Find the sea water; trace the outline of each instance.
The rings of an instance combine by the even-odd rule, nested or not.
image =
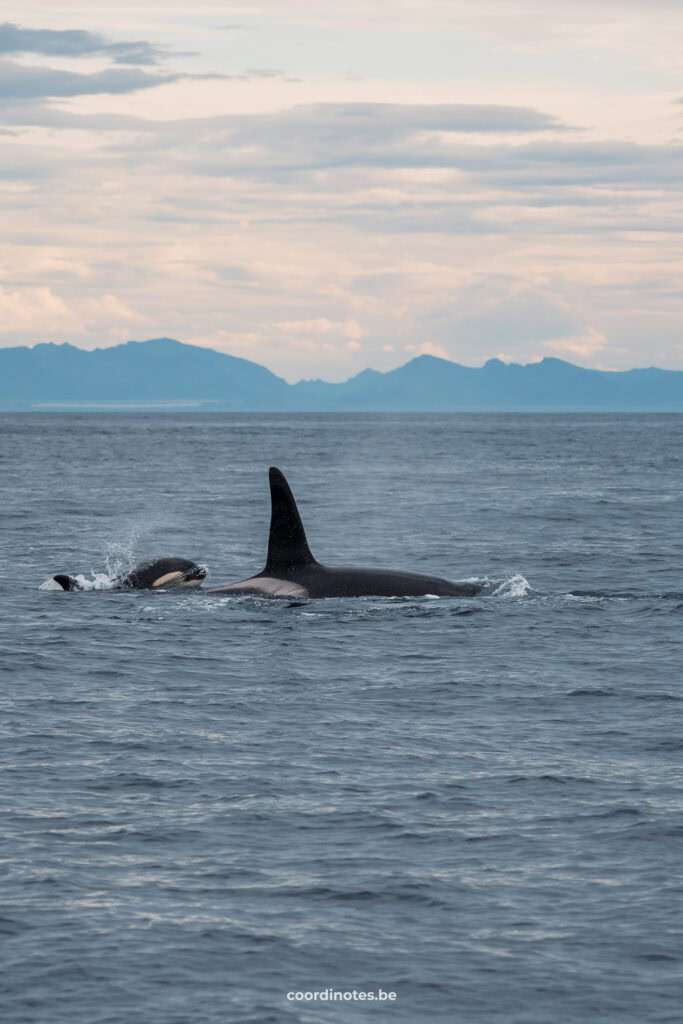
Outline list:
[[[0,923],[2,1020],[8,1024],[192,1024],[395,1021],[470,1024],[662,1024],[681,1020],[682,701],[683,551],[683,417],[638,415],[281,415],[36,413],[1,415],[2,522]],[[177,555],[208,564],[215,586],[261,571],[270,512],[266,469],[272,464],[289,476],[315,556],[325,563],[399,568],[486,583],[483,596],[472,599],[264,600],[193,592],[109,592],[109,579],[147,557]],[[78,573],[90,591],[67,593],[39,589],[56,572]]]

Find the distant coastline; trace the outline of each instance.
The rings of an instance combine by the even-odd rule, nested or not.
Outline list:
[[[0,349],[0,411],[73,412],[177,411],[226,412],[612,412],[683,412],[683,371],[648,368],[614,372],[588,369],[554,358],[524,365],[490,359],[482,367],[470,367],[429,355],[420,356],[387,373],[368,369],[340,384],[314,380],[290,384],[256,362],[167,338],[161,338],[92,350],[53,344]]]

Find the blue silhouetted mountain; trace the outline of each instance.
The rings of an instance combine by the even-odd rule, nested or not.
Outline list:
[[[41,404],[99,405],[104,404],[169,404],[206,403],[207,408],[260,409],[275,407],[284,401],[290,385],[259,364],[209,349],[183,344],[168,337],[86,351],[69,345],[41,344],[31,348],[0,349],[0,400],[5,408]]]
[[[163,338],[88,351],[68,345],[47,344],[0,350],[0,407],[5,409],[56,408],[136,407],[247,411],[581,411],[683,411],[683,371],[670,371],[653,368],[614,372],[585,369],[552,357],[529,365],[507,364],[493,358],[481,367],[468,367],[424,354],[385,374],[369,369],[342,383],[304,380],[292,386],[256,362]]]
[[[504,363],[492,358],[482,367],[469,367],[424,354],[386,374],[374,374],[361,380],[362,374],[348,382],[354,389],[330,395],[331,401],[340,401],[345,409],[388,411],[531,410],[683,410],[683,371],[669,371],[653,368],[614,372],[586,369],[555,358],[546,358],[539,362],[525,365]]]

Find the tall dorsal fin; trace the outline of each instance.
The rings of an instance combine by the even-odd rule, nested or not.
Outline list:
[[[271,498],[271,518],[267,562],[263,574],[268,574],[295,568],[303,565],[314,564],[315,560],[309,548],[304,529],[295,501],[286,479],[279,469],[271,467],[269,471]]]

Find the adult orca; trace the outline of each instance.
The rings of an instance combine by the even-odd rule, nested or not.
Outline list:
[[[171,557],[146,562],[129,571],[114,578],[106,589],[119,590],[133,590],[200,586],[207,574],[207,568],[185,559]],[[79,591],[86,589],[75,576],[64,574],[57,574],[51,578],[65,591]]]
[[[317,562],[310,551],[301,519],[291,490],[282,472],[273,467],[269,471],[271,502],[271,521],[266,565],[262,572],[250,578],[213,589],[208,593],[222,593],[297,598],[362,597],[378,596],[393,597],[441,596],[475,596],[482,588],[473,582],[451,582],[442,578],[400,571],[369,568],[328,567]]]

